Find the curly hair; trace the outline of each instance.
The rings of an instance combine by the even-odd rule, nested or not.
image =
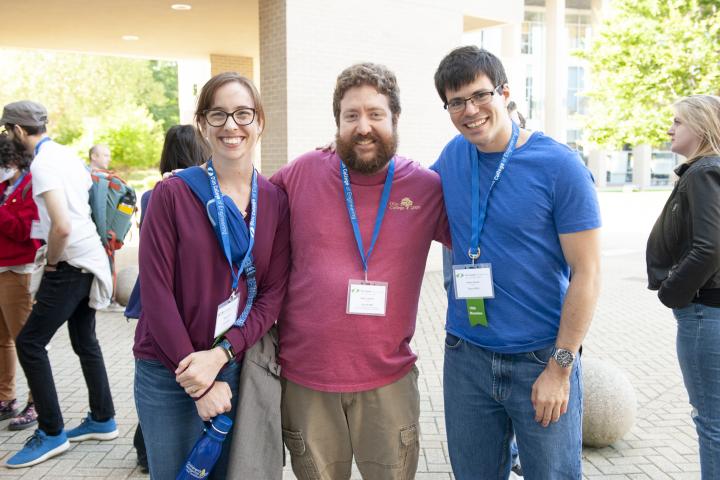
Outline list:
[[[347,68],[339,75],[337,79],[333,97],[333,111],[337,127],[339,126],[340,108],[340,103],[346,92],[352,88],[366,85],[374,87],[379,93],[387,96],[394,123],[396,122],[401,110],[399,95],[399,88],[394,73],[382,65],[371,63],[359,63],[351,66]]]
[[[28,168],[33,157],[18,147],[18,145],[5,135],[0,135],[0,167],[4,168],[13,166],[21,170],[24,170]]]

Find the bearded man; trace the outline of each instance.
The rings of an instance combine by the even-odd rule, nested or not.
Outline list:
[[[338,76],[333,98],[337,152],[312,151],[297,158],[270,179],[287,191],[290,207],[292,263],[286,300],[279,319],[281,374],[283,378],[282,419],[284,441],[291,454],[293,471],[299,479],[349,479],[353,458],[364,478],[376,480],[414,478],[419,454],[419,404],[417,358],[409,346],[415,330],[418,303],[426,259],[432,239],[449,245],[450,241],[439,176],[419,164],[397,155],[397,124],[401,110],[396,76],[382,65],[365,63],[349,67]]]

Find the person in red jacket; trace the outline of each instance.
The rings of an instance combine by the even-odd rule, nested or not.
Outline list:
[[[21,430],[37,424],[37,416],[31,394],[28,392],[28,402],[24,409],[18,414],[15,387],[16,358],[15,339],[25,323],[32,308],[32,300],[29,288],[36,252],[40,246],[40,242],[31,238],[31,226],[33,221],[38,219],[38,210],[33,200],[29,167],[32,158],[3,134],[0,138],[0,421],[12,417],[9,430]]]

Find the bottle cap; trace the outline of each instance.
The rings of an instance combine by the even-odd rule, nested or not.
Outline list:
[[[219,433],[223,435],[227,434],[231,428],[233,424],[232,420],[228,417],[224,415],[218,415],[212,419],[211,424],[213,429]]]

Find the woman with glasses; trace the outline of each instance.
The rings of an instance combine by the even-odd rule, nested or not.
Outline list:
[[[692,415],[699,438],[701,473],[703,479],[720,479],[720,97],[708,95],[692,95],[673,104],[675,116],[668,133],[671,141],[671,150],[688,159],[674,170],[679,178],[650,234],[646,253],[649,288],[657,291],[660,302],[672,309],[677,322],[678,330],[676,342],[678,359],[693,411]]]
[[[259,94],[250,80],[235,73],[224,73],[211,78],[201,91],[195,114],[196,123],[210,147],[211,156],[203,166],[189,168],[156,185],[144,220],[139,252],[141,296],[144,300],[135,338],[134,354],[136,358],[135,397],[137,410],[145,440],[151,478],[175,479],[202,430],[203,423],[222,413],[233,419],[243,353],[266,333],[276,320],[285,291],[289,265],[289,250],[287,198],[283,192],[257,173],[253,163],[254,151],[264,126],[265,117]],[[233,435],[232,430],[223,444],[223,451],[209,478],[226,479],[228,453]]]
[[[160,161],[159,168],[161,175],[169,174],[175,170],[187,168],[204,163],[208,156],[205,146],[198,134],[197,130],[191,125],[176,125],[169,128],[166,134]],[[149,470],[145,445],[141,427],[138,424],[132,441],[137,453],[137,462],[143,472],[147,474]],[[139,281],[136,281],[129,299],[124,313],[127,318],[139,319],[142,308]],[[153,190],[148,190],[141,197],[141,213],[138,227],[141,228],[150,198]]]

